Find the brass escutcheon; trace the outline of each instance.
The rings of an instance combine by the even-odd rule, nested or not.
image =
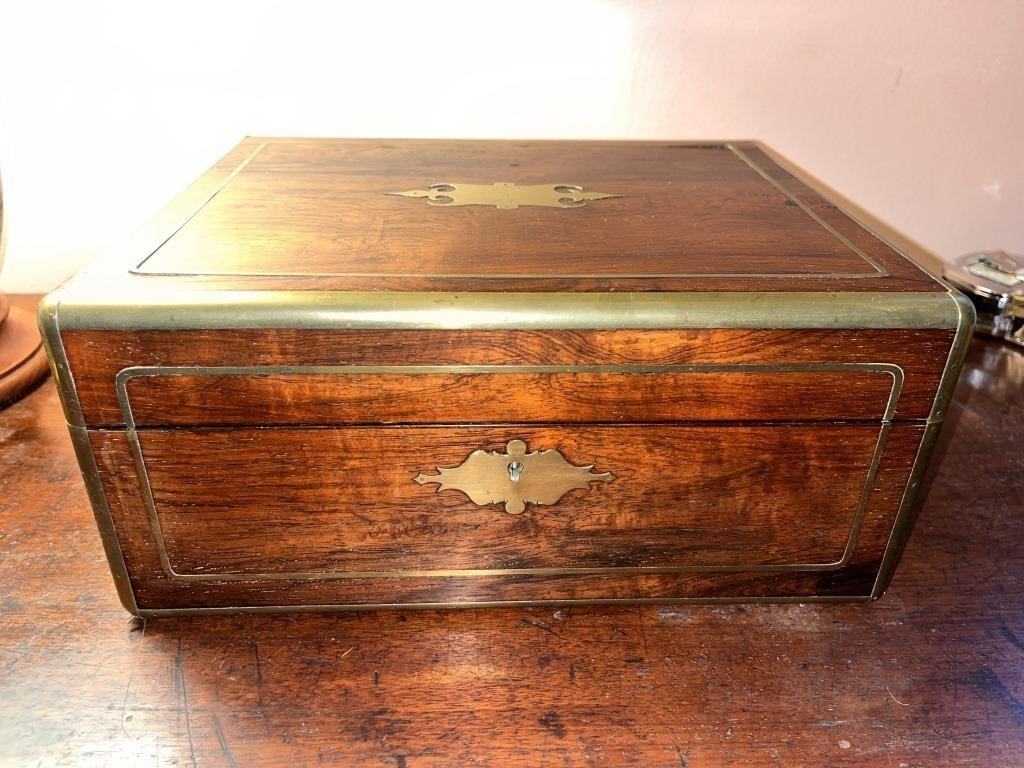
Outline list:
[[[591,482],[611,482],[615,477],[610,473],[593,473],[592,466],[576,466],[570,463],[556,449],[527,453],[527,443],[515,438],[509,442],[505,453],[474,450],[460,466],[452,468],[439,468],[436,475],[419,474],[413,480],[419,484],[435,483],[439,486],[436,492],[452,489],[463,492],[477,505],[504,503],[506,513],[517,515],[524,512],[527,504],[548,505],[555,503],[571,489],[589,489]]]

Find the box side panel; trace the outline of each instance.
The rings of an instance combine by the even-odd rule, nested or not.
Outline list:
[[[138,610],[119,540],[96,463],[96,459],[85,427],[74,379],[61,337],[59,317],[60,295],[59,290],[44,298],[39,307],[38,319],[54,379],[64,411],[72,442],[115,585],[121,604],[130,612],[138,616]]]
[[[922,485],[964,362],[976,320],[976,313],[973,303],[964,295],[954,290],[949,296],[955,302],[959,315],[959,319],[955,336],[949,352],[944,373],[937,389],[924,436],[914,462],[913,469],[906,488],[880,570],[871,596],[876,599],[882,595],[888,587],[901,557],[905,549],[920,509],[917,503],[918,495]]]

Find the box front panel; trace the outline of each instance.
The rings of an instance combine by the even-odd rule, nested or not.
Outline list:
[[[359,330],[242,329],[199,331],[70,331],[65,336],[85,417],[97,426],[90,433],[113,523],[140,611],[527,601],[762,599],[865,599],[872,594],[925,427],[914,419],[928,414],[953,332],[945,330]],[[475,453],[500,455],[519,439],[527,453],[557,451],[569,467],[570,486],[555,498],[529,499],[511,513],[493,484],[439,487],[431,478],[463,467]],[[592,465],[585,473],[610,476],[577,486],[572,473]],[[507,491],[512,456],[498,466]]]
[[[784,427],[676,427],[667,441],[630,427],[484,427],[453,429],[414,428],[420,438],[384,436],[401,428],[202,430],[151,430],[140,436],[140,455],[122,431],[94,431],[91,440],[140,610],[324,605],[453,604],[514,601],[867,598],[871,592],[924,428],[900,424],[886,430],[884,449],[876,454],[880,429],[863,426],[808,426],[792,434]],[[523,439],[530,451],[557,445],[570,464],[614,477],[571,490],[551,505],[527,504],[522,514],[509,514],[502,503],[475,505],[463,491],[416,483],[417,476],[436,474],[438,465],[459,466],[477,446],[500,454],[513,439]],[[196,478],[195,469],[208,455],[221,467],[206,478]]]
[[[833,567],[842,562],[859,527],[883,434],[877,427],[604,427],[493,427],[188,430],[146,430],[137,436],[153,505],[151,517],[172,574],[196,578],[264,574],[272,578],[505,570],[712,567],[716,568]],[[556,449],[572,470],[556,457],[545,467],[524,460],[515,481],[508,476],[518,460],[505,452],[513,440],[523,440],[530,455]],[[538,504],[535,486],[567,475],[564,484]],[[476,504],[477,487],[487,492],[497,502]],[[445,467],[445,490],[428,480]],[[470,459],[476,450],[492,455]]]

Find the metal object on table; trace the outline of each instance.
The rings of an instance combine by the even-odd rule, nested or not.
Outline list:
[[[946,265],[944,277],[969,295],[977,311],[976,332],[1001,338],[1024,347],[1024,256],[1008,254],[1002,250],[967,254]]]

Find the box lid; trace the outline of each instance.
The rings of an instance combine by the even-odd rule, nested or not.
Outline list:
[[[961,314],[943,286],[795,173],[781,167],[757,143],[459,141],[247,138],[103,263],[64,293],[64,321],[91,327],[231,327],[248,325],[626,327],[729,325],[752,327],[954,327]]]

